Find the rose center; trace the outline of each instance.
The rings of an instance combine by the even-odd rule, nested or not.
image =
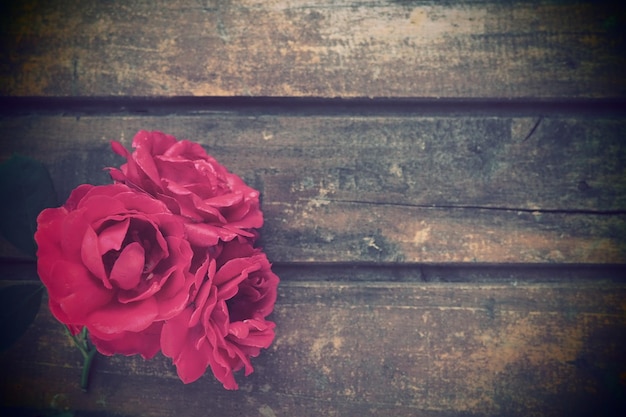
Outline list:
[[[156,242],[157,232],[152,224],[138,219],[131,219],[127,232],[118,251],[114,249],[107,251],[102,258],[106,273],[112,285],[124,290],[137,288],[143,282],[150,281],[154,276],[154,270],[162,256],[161,249]]]

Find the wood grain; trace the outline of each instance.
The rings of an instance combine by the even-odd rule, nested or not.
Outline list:
[[[27,0],[0,4],[0,162],[16,151],[47,164],[62,202],[79,183],[108,184],[105,168],[123,162],[110,151],[109,140],[119,140],[127,146],[138,129],[159,130],[199,142],[221,162],[261,192],[265,221],[261,243],[282,280],[273,317],[278,327],[275,343],[252,362],[256,370],[248,379],[239,374],[240,391],[225,391],[210,373],[191,385],[181,384],[170,361],[160,355],[150,362],[136,357],[97,357],[88,393],[78,388],[82,359],[44,303],[34,324],[11,349],[0,354],[0,415],[153,416],[474,416],[626,416],[626,121],[619,107],[626,95],[626,8],[618,3],[547,0],[370,1],[354,0],[212,0],[103,2],[95,0]],[[0,287],[37,279],[34,265],[0,239]]]
[[[623,263],[626,259],[626,126],[622,117],[595,117],[435,116],[408,115],[400,117],[248,115],[228,112],[190,116],[177,115],[156,117],[116,116],[74,117],[48,116],[13,117],[0,120],[2,157],[16,151],[43,161],[49,168],[62,200],[81,182],[101,184],[110,182],[104,167],[122,163],[109,149],[109,140],[120,140],[127,145],[139,129],[157,129],[202,143],[217,159],[261,191],[266,220],[262,244],[274,262],[354,262]]]
[[[81,358],[44,305],[34,326],[13,349],[0,355],[2,402],[4,406],[67,409],[90,415],[103,412],[127,416],[214,415],[310,416],[381,415],[472,416],[580,416],[605,410],[606,415],[625,405],[624,373],[626,369],[625,308],[626,285],[599,281],[570,284],[426,283],[336,283],[283,281],[274,317],[279,333],[274,345],[254,361],[255,373],[248,378],[238,377],[241,387],[239,392],[226,392],[210,374],[187,387],[178,380],[171,364],[160,355],[152,361],[122,357],[97,357],[89,393],[82,393],[78,386]]]
[[[52,2],[32,0],[5,5],[0,63],[0,94],[20,96],[278,96],[351,97],[624,97],[626,80],[623,76],[626,17],[623,7],[614,2],[538,1],[468,1],[441,2],[324,0],[284,0],[198,1],[112,2],[65,0]]]

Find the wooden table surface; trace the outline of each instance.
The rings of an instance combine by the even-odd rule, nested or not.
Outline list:
[[[17,152],[45,163],[63,200],[78,183],[108,183],[103,167],[122,163],[109,149],[111,139],[128,145],[138,129],[159,130],[201,143],[215,158],[260,191],[265,221],[260,242],[281,279],[273,320],[278,324],[275,344],[253,361],[255,372],[249,377],[238,376],[240,391],[228,392],[209,373],[195,383],[183,385],[165,356],[147,362],[138,357],[97,357],[89,393],[78,388],[82,359],[44,303],[34,324],[12,349],[0,353],[0,415],[137,416],[563,416],[626,415],[626,183],[626,7],[610,2],[550,1],[354,1],[342,0],[138,1],[41,1],[2,5],[0,61],[0,161]],[[0,240],[1,282],[4,286],[34,275],[34,263]]]

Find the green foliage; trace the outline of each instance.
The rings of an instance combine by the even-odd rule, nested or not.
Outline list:
[[[42,297],[43,291],[43,286],[38,283],[27,283],[7,286],[0,289],[0,351],[7,349],[16,341],[20,338],[34,320],[38,312]]]
[[[36,244],[34,237],[37,225],[37,217],[44,208],[57,206],[57,198],[51,178],[45,166],[39,162],[23,156],[15,155],[0,164],[0,232],[5,239],[26,254],[34,258],[36,254]],[[22,336],[34,320],[38,312],[44,290],[42,284],[29,282],[7,286],[0,288],[0,350],[7,349]],[[29,274],[23,279],[33,279]]]
[[[0,233],[10,242],[26,254],[35,257],[36,251],[36,245],[34,237],[37,216],[45,208],[57,206],[57,196],[49,172],[43,164],[30,158],[19,155],[15,155],[0,165]]]

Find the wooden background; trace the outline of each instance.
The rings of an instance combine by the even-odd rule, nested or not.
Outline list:
[[[89,393],[79,391],[81,358],[43,303],[34,325],[11,350],[0,353],[2,415],[148,416],[550,416],[626,416],[626,160],[626,8],[609,1],[372,1],[326,0],[150,1],[42,0],[4,3],[1,10],[0,99],[0,160],[16,152],[44,161],[63,200],[78,183],[108,183],[103,167],[122,162],[108,148],[112,138],[128,145],[138,129],[158,130],[202,143],[217,159],[261,191],[265,220],[261,243],[282,280],[274,314],[278,333],[274,345],[253,361],[255,374],[239,378],[240,391],[226,392],[210,373],[194,384],[182,385],[167,358],[97,357]],[[3,242],[0,246],[2,284],[34,278],[34,263]]]

